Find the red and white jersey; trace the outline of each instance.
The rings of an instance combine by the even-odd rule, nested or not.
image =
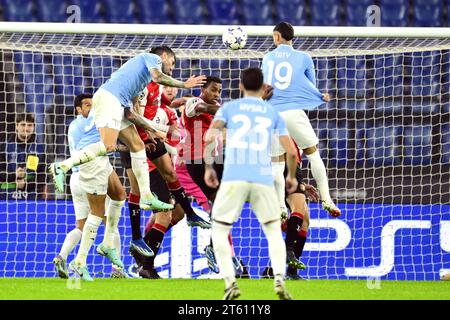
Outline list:
[[[211,114],[203,113],[202,114],[189,118],[185,114],[183,115],[187,136],[185,141],[187,149],[184,154],[191,160],[202,159],[205,145],[204,140],[204,136],[206,132],[209,128],[214,117]]]
[[[214,117],[212,114],[206,113],[195,113],[195,107],[197,106],[192,106],[191,110],[187,110],[183,113],[183,117],[184,127],[186,131],[186,136],[183,142],[184,142],[183,158],[186,160],[196,160],[204,158],[204,150],[205,146],[204,137],[206,132],[209,128],[211,124]],[[197,103],[202,103],[204,100],[198,98],[190,98]],[[186,113],[192,111],[189,117]]]
[[[140,96],[139,99],[140,106],[144,108],[143,116],[148,119],[152,120],[158,124],[169,126],[169,127],[178,122],[178,118],[176,112],[168,106],[171,102],[164,94],[160,85],[151,81],[146,87]],[[168,144],[176,148],[176,147],[180,141],[180,137],[175,137],[169,132],[167,135]],[[144,141],[148,140],[148,136],[144,129],[138,128],[138,132],[142,140]],[[155,167],[151,161],[148,161],[151,172]]]

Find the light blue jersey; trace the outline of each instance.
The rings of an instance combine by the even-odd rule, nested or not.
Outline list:
[[[78,151],[91,144],[101,141],[100,135],[98,130],[95,125],[94,121],[94,117],[93,113],[90,113],[87,119],[79,114],[76,119],[71,122],[69,126],[68,133],[69,148],[71,156]],[[71,171],[79,171],[79,167],[74,167]]]
[[[280,112],[295,109],[305,109],[310,110],[315,108],[324,103],[322,99],[320,91],[316,88],[316,81],[314,64],[312,59],[308,53],[296,50],[292,46],[281,44],[274,50],[266,54],[263,59],[262,65],[262,69],[264,76],[264,82],[271,85],[274,89],[272,98],[267,101],[272,105]]]
[[[224,169],[222,181],[243,181],[262,184],[273,185],[273,181],[270,152],[272,136],[275,133],[281,136],[288,134],[284,121],[276,110],[269,104],[258,98],[252,97],[244,97],[224,104],[217,112],[213,121],[219,120],[224,122],[227,129]]]
[[[162,59],[157,55],[149,53],[142,53],[129,60],[116,71],[112,74],[110,79],[100,87],[108,91],[118,98],[123,107],[130,106],[131,101],[134,97],[139,96],[146,86],[152,79],[150,72],[151,69],[158,69],[160,72],[162,67]]]

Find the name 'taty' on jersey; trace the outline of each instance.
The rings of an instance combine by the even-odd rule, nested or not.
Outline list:
[[[320,92],[316,86],[316,81],[314,64],[310,55],[306,52],[295,50],[292,46],[281,44],[275,49],[267,54],[263,57],[262,68],[265,83],[270,85],[274,88],[273,95],[268,102],[276,108],[280,112],[296,109],[303,109],[310,110],[315,108],[324,103]]]
[[[270,151],[273,133],[281,136],[288,135],[284,120],[275,109],[271,105],[259,98],[251,97],[244,97],[224,104],[217,112],[213,121],[223,121],[227,130],[226,134],[225,157],[224,169],[222,181],[244,181],[269,185],[273,185]]]

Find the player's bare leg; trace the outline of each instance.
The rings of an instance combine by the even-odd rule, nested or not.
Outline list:
[[[140,194],[140,207],[145,210],[158,209],[156,210],[165,211],[173,209],[173,205],[162,202],[153,196],[150,190],[149,171],[144,143],[139,136],[134,125],[131,125],[120,131],[119,139],[130,149],[131,163],[132,169],[138,183]]]
[[[322,200],[322,206],[324,210],[328,211],[331,216],[336,217],[340,216],[341,212],[339,208],[334,204],[331,198],[329,191],[329,187],[327,175],[325,166],[318,150],[316,146],[312,146],[304,149],[303,150],[307,158],[310,163],[311,168],[311,172],[317,184]]]
[[[64,192],[64,185],[66,173],[75,166],[89,162],[99,156],[105,156],[109,152],[115,151],[116,143],[120,131],[110,128],[98,128],[99,134],[100,132],[101,141],[87,146],[71,157],[59,163],[55,163],[51,164],[49,169],[53,179],[57,191]]]

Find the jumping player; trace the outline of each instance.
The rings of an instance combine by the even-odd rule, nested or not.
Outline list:
[[[289,134],[294,140],[299,148],[304,152],[311,165],[311,172],[317,183],[321,198],[323,209],[329,212],[331,216],[336,217],[340,216],[340,211],[332,201],[329,191],[328,180],[325,167],[317,149],[318,139],[304,110],[311,110],[324,103],[329,101],[329,95],[320,93],[316,86],[315,70],[311,56],[305,52],[294,50],[292,46],[293,42],[294,32],[293,26],[286,22],[281,22],[274,27],[273,34],[273,40],[277,48],[264,56],[262,66],[265,83],[273,87],[273,95],[268,102],[278,110],[285,121]],[[272,150],[272,156],[278,156],[283,154],[283,149],[275,144]],[[281,164],[278,174],[282,175],[285,166]],[[277,192],[284,193],[284,187]]]
[[[57,189],[62,193],[66,172],[74,166],[88,162],[115,150],[118,137],[130,149],[132,161],[132,168],[138,182],[141,194],[139,206],[145,210],[155,209],[170,210],[173,206],[162,202],[155,198],[151,192],[148,173],[148,165],[144,145],[132,123],[125,118],[124,108],[130,108],[138,99],[139,95],[152,78],[157,83],[180,88],[191,88],[201,86],[205,80],[204,76],[192,76],[185,82],[178,81],[164,73],[169,73],[173,70],[175,62],[175,54],[169,47],[163,46],[153,49],[149,52],[142,53],[129,60],[111,75],[110,79],[97,90],[93,98],[93,112],[95,116],[95,124],[100,133],[101,140],[94,144],[86,145],[82,151],[60,163],[55,163],[50,166],[50,170]],[[104,172],[98,176],[108,177]],[[102,184],[106,181],[97,181]]]

